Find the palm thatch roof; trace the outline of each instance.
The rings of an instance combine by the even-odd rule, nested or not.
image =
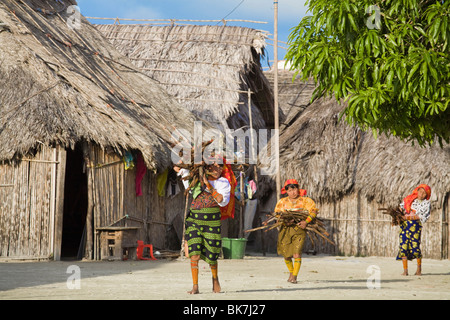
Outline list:
[[[0,4],[0,109],[0,160],[16,160],[38,148],[41,144],[48,145],[56,144],[71,148],[80,140],[96,143],[103,148],[112,148],[118,152],[129,149],[141,150],[148,168],[156,170],[170,165],[170,133],[181,128],[190,128],[196,118],[176,101],[154,80],[137,70],[130,61],[117,51],[102,34],[82,16],[79,28],[70,28],[68,23],[74,13],[68,13],[68,7],[77,3],[72,0],[51,1],[47,0],[3,0]]]
[[[310,103],[311,98],[315,87],[314,81],[312,79],[308,81],[302,81],[299,76],[294,77],[294,72],[280,68],[278,71],[278,104],[284,115],[284,118],[280,119],[280,129],[283,130],[286,126],[290,126],[307,107]],[[274,69],[272,68],[271,70],[263,72],[273,89],[274,83]]]
[[[235,129],[249,124],[249,119],[247,89],[253,92],[251,105],[253,128],[262,128],[273,127],[273,104],[270,86],[263,74],[260,64],[260,57],[263,56],[266,36],[264,32],[248,28],[227,26],[189,25],[185,26],[109,25],[95,25],[123,54],[131,59],[138,68],[156,80],[186,108],[221,129],[231,128]]]
[[[431,147],[419,147],[392,137],[381,136],[374,138],[372,132],[365,132],[356,127],[349,126],[344,120],[338,121],[339,114],[345,106],[339,104],[333,99],[320,99],[311,104],[297,119],[292,125],[284,130],[280,137],[280,172],[282,184],[288,178],[297,178],[302,188],[307,189],[312,198],[318,201],[331,203],[351,193],[359,193],[370,201],[375,201],[388,205],[397,205],[405,194],[412,191],[419,183],[426,183],[432,187],[432,198],[438,208],[444,203],[444,199],[450,192],[450,146],[445,144],[442,149],[438,144]],[[263,199],[276,190],[273,176],[261,176],[260,194]]]

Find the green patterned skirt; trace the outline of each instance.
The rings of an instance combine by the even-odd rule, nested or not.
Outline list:
[[[186,240],[188,244],[189,256],[200,255],[201,259],[212,265],[216,264],[220,254],[221,248],[221,215],[219,207],[213,207],[211,208],[204,208],[196,210],[191,208],[189,215],[186,220]]]

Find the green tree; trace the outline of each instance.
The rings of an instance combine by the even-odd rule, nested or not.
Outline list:
[[[391,134],[404,140],[417,141],[420,145],[431,144],[437,139],[441,143],[450,141],[450,44],[450,1],[403,0],[308,0],[310,15],[303,18],[298,26],[292,29],[289,39],[289,48],[286,58],[304,80],[313,77],[317,84],[312,100],[325,96],[333,95],[339,101],[346,101],[347,105],[343,112],[347,121],[352,124],[357,123],[363,130],[372,129],[375,135],[379,133]]]

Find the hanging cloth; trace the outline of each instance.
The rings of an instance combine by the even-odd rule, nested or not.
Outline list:
[[[144,160],[141,154],[139,153],[137,157],[136,166],[136,175],[135,182],[136,196],[142,196],[142,190],[141,183],[144,176],[147,170]]]
[[[165,195],[165,188],[168,176],[168,170],[167,168],[164,172],[157,176],[157,185],[158,195],[162,197],[166,196]]]
[[[231,186],[230,197],[229,203],[224,207],[220,207],[221,213],[221,220],[224,220],[228,218],[234,218],[235,208],[235,196],[234,191],[237,185],[237,181],[230,164],[227,164],[225,159],[223,159],[223,170],[221,176],[227,179]]]

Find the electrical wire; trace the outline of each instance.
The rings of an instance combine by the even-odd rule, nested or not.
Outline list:
[[[238,9],[245,0],[242,0],[236,7],[229,12],[226,16],[221,19],[222,21],[224,20],[230,15],[237,9]],[[219,22],[215,25],[217,25],[221,22]]]

